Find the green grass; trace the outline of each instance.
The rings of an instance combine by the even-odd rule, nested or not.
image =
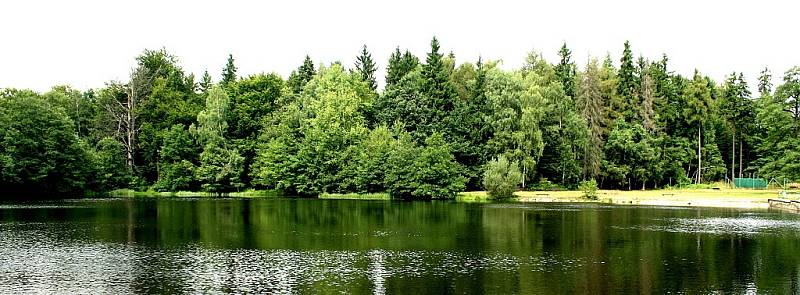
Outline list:
[[[463,192],[458,194],[455,199],[457,202],[474,203],[487,203],[495,200],[483,191],[479,191],[477,192]]]
[[[323,193],[318,196],[319,199],[334,199],[357,200],[391,200],[391,196],[387,193],[369,193],[363,194],[353,193],[343,194],[327,193]]]
[[[515,193],[515,198],[503,200],[496,200],[488,196],[485,191],[462,192],[456,196],[455,201],[459,202],[482,203],[500,201],[539,202],[598,202],[618,204],[631,204],[665,206],[735,207],[752,208],[763,208],[767,206],[767,200],[771,198],[780,198],[779,190],[772,189],[768,190],[734,189],[716,186],[720,189],[692,188],[676,188],[649,190],[633,190],[629,191],[609,190],[598,190],[598,200],[590,200],[583,197],[583,192],[575,190],[567,191],[520,191]],[[111,191],[110,195],[116,197],[217,197],[217,195],[204,192],[159,192],[151,191],[139,192],[127,189]],[[317,197],[321,199],[364,200],[392,200],[391,196],[387,193],[378,193],[360,194],[356,193],[342,194],[323,193]],[[247,190],[249,191],[229,193],[223,197],[249,198],[276,197],[283,196],[278,192],[273,190]]]

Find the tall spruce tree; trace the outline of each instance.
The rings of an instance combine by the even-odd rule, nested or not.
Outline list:
[[[205,70],[200,82],[199,83],[199,90],[203,93],[207,93],[213,83],[210,75],[207,70]]]
[[[371,53],[367,50],[367,46],[363,45],[362,51],[356,60],[355,67],[356,65],[356,70],[360,77],[362,81],[367,82],[372,90],[376,92],[377,86],[377,82],[375,77],[375,73],[377,69],[376,65],[372,58]]]
[[[566,43],[564,43],[559,51],[560,60],[555,68],[557,77],[561,83],[565,93],[567,95],[574,98],[576,94],[576,66],[572,60],[571,62],[571,51],[567,47]]]
[[[654,133],[656,128],[654,107],[655,101],[655,87],[653,79],[649,73],[649,69],[645,68],[641,72],[640,98],[641,102],[640,114],[639,116],[642,122],[642,125],[647,132]]]
[[[235,82],[237,78],[237,69],[234,63],[234,59],[231,53],[229,56],[227,60],[227,62],[222,72],[222,76],[221,85],[226,86],[233,82]]]
[[[618,87],[617,92],[625,103],[626,109],[622,111],[626,121],[631,122],[637,115],[635,109],[638,104],[636,100],[638,87],[637,85],[636,70],[633,61],[632,53],[630,47],[629,42],[625,41],[620,67],[617,75],[618,79]]]
[[[299,94],[303,89],[308,82],[316,75],[316,70],[312,60],[311,60],[310,56],[306,55],[303,63],[297,70],[292,72],[287,82],[287,83],[295,94]]]
[[[769,68],[765,67],[761,72],[759,78],[758,90],[761,95],[770,94],[772,91],[772,81],[771,83],[772,77]]]
[[[419,59],[407,50],[402,54],[398,46],[395,51],[391,55],[386,70],[387,70],[386,77],[386,89],[391,85],[395,85],[403,77],[417,67],[419,63]]]
[[[623,117],[623,112],[627,107],[627,105],[623,99],[618,93],[618,83],[617,70],[614,66],[610,55],[607,55],[599,71],[599,77],[601,84],[601,89],[603,97],[604,106],[603,133],[604,137],[607,136],[613,125],[618,119]]]
[[[426,62],[422,67],[422,86],[421,90],[424,97],[422,101],[424,115],[423,120],[423,125],[426,129],[426,135],[430,135],[434,132],[442,132],[448,140],[452,139],[449,125],[453,123],[451,116],[453,112],[458,95],[450,83],[449,72],[443,60],[443,54],[439,52],[440,48],[438,40],[434,37],[431,42],[431,50],[427,55]]]
[[[602,88],[597,59],[591,59],[587,64],[584,72],[580,80],[578,95],[577,100],[579,112],[587,124],[587,143],[584,150],[584,178],[593,179],[598,177],[600,173],[600,166],[603,154],[603,108],[604,106]]]

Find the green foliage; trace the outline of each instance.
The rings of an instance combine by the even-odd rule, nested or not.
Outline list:
[[[385,126],[379,126],[372,130],[367,137],[358,144],[351,168],[354,173],[350,179],[345,179],[345,183],[352,182],[353,190],[361,193],[374,193],[387,191],[387,185],[385,181],[388,168],[387,164],[391,155],[395,150],[398,140],[394,138],[392,131]]]
[[[178,124],[171,127],[164,135],[163,145],[160,151],[159,176],[154,186],[157,191],[169,191],[194,190],[198,188],[197,182],[194,178],[195,164],[199,161],[200,147],[193,138],[190,131],[186,130],[184,126]]]
[[[659,170],[657,152],[653,145],[653,138],[644,129],[640,124],[629,124],[622,120],[618,120],[610,133],[604,148],[605,154],[605,158],[602,162],[602,166],[603,176],[608,187],[631,189],[634,183],[641,184],[643,189],[646,185],[646,182],[654,179],[654,172]]]
[[[375,74],[377,67],[375,63],[372,58],[371,54],[367,50],[366,44],[364,45],[360,54],[357,58],[355,64],[356,68],[356,72],[360,75],[362,81],[366,82],[369,86],[372,91],[376,91],[377,87],[377,83],[376,79]]]
[[[604,117],[603,110],[604,105],[602,83],[598,67],[597,60],[593,59],[587,64],[585,72],[581,75],[577,99],[579,113],[587,125],[587,141],[584,149],[583,162],[583,176],[595,179],[600,173],[600,164],[603,157],[603,121]]]
[[[402,54],[398,46],[390,57],[388,62],[385,80],[386,80],[386,88],[397,83],[407,74],[415,70],[419,64],[419,59],[407,50]]]
[[[256,139],[262,128],[262,118],[277,110],[284,102],[284,98],[288,93],[285,83],[279,75],[274,74],[259,74],[247,77],[230,84],[227,90],[231,99],[230,106],[230,110],[226,119],[229,125],[228,133],[231,138],[240,139]]]
[[[223,193],[240,190],[245,186],[242,181],[244,158],[226,140],[225,136],[228,126],[226,120],[229,107],[229,99],[227,95],[218,85],[210,89],[207,96],[205,109],[199,113],[197,118],[198,126],[195,132],[198,142],[204,147],[200,157],[200,164],[195,171],[195,176],[202,184],[202,188],[206,191],[216,193]],[[177,175],[181,176],[191,167],[182,161],[176,168]]]
[[[454,198],[458,192],[463,191],[466,180],[460,173],[460,166],[455,160],[442,136],[436,133],[426,139],[425,147],[419,147],[413,144],[407,136],[401,136],[400,141],[396,146],[395,151],[389,158],[389,168],[386,177],[386,181],[389,192],[393,197],[416,199],[431,199]]]
[[[294,193],[313,195],[323,192],[340,192],[353,169],[346,169],[353,159],[354,153],[350,148],[361,140],[367,132],[364,116],[365,110],[370,109],[374,99],[370,87],[357,76],[345,72],[341,65],[335,64],[329,68],[324,69],[308,83],[297,102],[286,107],[276,119],[274,127],[268,129],[264,136],[265,144],[259,149],[253,173],[256,183]]]
[[[617,74],[618,79],[617,92],[621,97],[624,103],[627,107],[621,111],[629,123],[636,116],[637,96],[637,90],[639,86],[637,82],[636,71],[633,62],[633,56],[631,51],[629,42],[625,40],[623,53],[620,62],[621,62],[619,70]]]
[[[570,97],[576,97],[576,68],[575,64],[571,60],[571,51],[567,47],[566,43],[563,44],[559,52],[560,60],[555,69],[556,75],[558,79],[561,83],[563,88],[566,95]]]
[[[232,55],[233,54],[229,54],[226,64],[222,72],[222,78],[220,82],[224,87],[236,81],[237,77],[236,73],[237,69],[234,63],[234,59]]]
[[[220,194],[233,191],[240,191],[244,186],[241,180],[243,170],[244,158],[238,154],[237,150],[221,145],[210,143],[205,146],[200,156],[200,161],[201,165],[195,169],[195,178],[202,183],[201,188],[206,191]],[[181,177],[185,173],[191,170],[191,163],[182,160],[175,169],[177,174]]]
[[[159,171],[159,179],[154,185],[154,189],[158,191],[170,192],[185,191],[192,191],[197,190],[198,186],[197,184],[199,177],[195,177],[197,168],[195,164],[186,160],[181,160],[177,162],[161,163]]]
[[[587,138],[587,124],[578,113],[573,99],[565,94],[559,82],[552,82],[546,85],[542,85],[540,92],[543,99],[544,109],[543,119],[540,123],[544,145],[542,155],[539,164],[539,172],[541,177],[557,180],[563,184],[574,184],[582,178],[583,166],[582,160]]]
[[[585,180],[580,182],[578,188],[582,193],[583,191],[583,197],[589,199],[594,200],[598,199],[598,185],[595,179],[591,179],[589,180]]]
[[[126,188],[130,185],[131,179],[131,173],[130,169],[126,164],[124,154],[124,148],[121,143],[112,138],[104,138],[98,142],[96,149],[94,165],[97,173],[94,180],[97,186],[96,189],[100,192],[107,192],[116,189]]]
[[[213,83],[212,79],[210,75],[206,69],[198,85],[199,89],[202,93],[207,93],[207,92],[211,87]]]
[[[513,196],[513,192],[517,189],[522,177],[522,173],[520,171],[518,162],[516,161],[510,162],[505,156],[501,155],[488,163],[483,178],[483,184],[489,196],[495,198],[507,198]]]
[[[41,95],[29,90],[3,89],[0,98],[0,188],[20,194],[77,194],[125,187],[166,191],[203,189],[214,195],[250,188],[277,190],[287,194],[318,195],[322,193],[385,193],[404,198],[449,198],[462,189],[481,190],[490,157],[496,155],[518,165],[522,187],[554,189],[577,187],[581,180],[594,179],[603,188],[639,189],[708,181],[750,173],[779,180],[800,181],[800,67],[789,69],[774,90],[768,69],[760,74],[757,98],[752,99],[744,74],[735,72],[719,85],[697,71],[689,78],[670,71],[666,55],[653,62],[640,56],[636,63],[627,41],[617,69],[609,55],[600,63],[594,58],[579,72],[565,43],[560,49],[558,62],[551,64],[535,51],[528,54],[521,69],[501,70],[496,62],[459,63],[452,52],[445,54],[434,37],[424,62],[399,46],[391,55],[386,69],[386,88],[377,92],[376,65],[365,46],[357,58],[355,70],[346,71],[339,62],[317,68],[309,57],[285,80],[277,74],[259,74],[239,79],[230,54],[219,85],[215,85],[207,71],[197,83],[165,49],[146,50],[137,57],[129,81],[109,82],[105,87],[83,91],[60,85]]]
[[[306,55],[303,64],[295,71],[293,71],[288,79],[287,84],[294,94],[300,94],[307,83],[317,74],[313,62],[310,57],[311,56]]]
[[[533,171],[544,149],[544,142],[540,128],[543,114],[541,108],[544,101],[544,93],[545,89],[536,84],[540,81],[538,73],[531,73],[524,77],[521,73],[506,73],[496,69],[487,74],[486,90],[485,94],[492,110],[489,119],[492,135],[487,144],[492,152],[496,154],[503,154],[511,160],[520,162],[523,170],[523,187],[527,171]]]
[[[82,194],[87,191],[86,181],[93,175],[92,159],[89,149],[77,136],[75,126],[61,107],[52,104],[33,92],[25,91],[11,91],[0,99],[0,133],[0,187],[7,195],[32,195],[36,196],[45,194],[66,195]]]

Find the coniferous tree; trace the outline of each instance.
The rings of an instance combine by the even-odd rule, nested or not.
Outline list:
[[[200,82],[199,83],[199,90],[203,93],[207,93],[213,83],[210,75],[207,70],[205,70]]]
[[[232,55],[233,54],[229,54],[226,65],[223,69],[222,74],[221,85],[226,86],[235,81],[236,81],[237,77],[237,69],[234,63],[234,59]]]
[[[597,178],[600,173],[600,166],[603,154],[603,113],[604,106],[602,88],[600,77],[600,71],[598,68],[598,63],[596,59],[591,59],[587,65],[585,70],[580,80],[578,95],[577,99],[579,111],[584,120],[586,121],[588,134],[587,139],[587,143],[584,150],[584,177],[592,179]]]
[[[300,94],[305,86],[316,74],[316,70],[310,56],[306,55],[303,63],[297,70],[292,72],[287,82],[287,83],[295,94]]]
[[[402,54],[398,46],[395,51],[391,55],[387,66],[386,81],[386,88],[397,83],[407,74],[415,69],[419,63],[419,59],[407,50]]]
[[[768,68],[765,67],[761,72],[759,78],[758,90],[761,95],[770,94],[772,91],[772,76]]]
[[[638,87],[636,81],[636,70],[633,62],[633,58],[628,40],[627,40],[624,44],[624,50],[620,62],[621,62],[619,70],[617,75],[618,79],[618,87],[617,92],[625,103],[626,109],[622,110],[623,114],[628,122],[631,122],[635,117],[637,115],[635,110],[638,102],[636,100]]]
[[[440,48],[438,40],[434,37],[431,42],[431,50],[427,55],[426,62],[422,67],[422,80],[421,91],[424,96],[421,102],[423,114],[423,130],[426,136],[436,132],[442,132],[448,140],[453,139],[447,127],[453,123],[451,116],[458,96],[449,79],[449,72],[446,67],[443,58],[443,54],[439,53]]]
[[[375,74],[377,67],[373,60],[371,55],[368,51],[366,45],[364,45],[360,54],[357,58],[355,64],[357,73],[360,75],[362,81],[367,82],[372,90],[376,92],[377,84]]]
[[[646,131],[651,133],[655,132],[656,126],[654,115],[655,93],[655,86],[652,78],[647,69],[642,71],[641,78],[640,94],[641,104],[640,113],[639,117],[641,117],[642,125]]]
[[[785,72],[783,79],[783,84],[776,88],[776,97],[782,100],[786,106],[785,109],[793,116],[794,135],[796,136],[800,135],[800,67],[793,67],[793,68]]]
[[[561,83],[563,88],[566,95],[574,98],[576,94],[576,66],[572,60],[571,62],[571,51],[567,47],[566,43],[564,43],[559,51],[560,60],[555,68],[556,74],[558,78]]]
[[[627,104],[619,94],[618,89],[619,81],[617,75],[617,70],[614,66],[610,55],[607,55],[599,71],[599,76],[604,105],[603,133],[604,137],[608,135],[608,133],[616,120],[624,116],[623,111],[627,108]]]

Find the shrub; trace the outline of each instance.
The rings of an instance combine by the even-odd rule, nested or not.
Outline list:
[[[489,196],[495,198],[504,198],[511,197],[519,184],[522,177],[517,160],[510,163],[506,157],[501,155],[488,163],[485,173],[484,172],[483,184]]]
[[[594,200],[598,199],[598,186],[596,180],[592,179],[591,179],[587,181],[585,180],[580,182],[579,186],[579,190],[583,192],[583,197],[587,198],[588,199]]]
[[[454,198],[456,194],[464,189],[466,180],[460,173],[460,166],[450,151],[449,147],[440,134],[436,133],[425,139],[426,147],[415,146],[407,134],[400,135],[398,141],[395,145],[394,152],[389,158],[389,168],[386,174],[386,185],[392,197],[421,199],[440,198]]]

